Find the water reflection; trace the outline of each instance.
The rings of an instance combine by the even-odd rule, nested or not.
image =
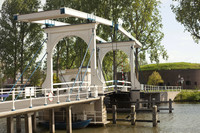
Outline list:
[[[152,123],[136,123],[136,125],[131,127],[130,122],[117,122],[117,125],[109,124],[104,127],[89,127],[84,129],[78,130],[73,130],[73,133],[196,133],[200,132],[200,104],[190,104],[186,103],[182,104],[178,103],[173,103],[173,108],[176,109],[172,112],[174,113],[169,114],[168,111],[163,111],[159,112],[159,118],[160,122],[157,127],[152,127]],[[152,114],[150,113],[141,113],[137,114],[137,119],[144,119],[148,120],[152,119]],[[6,119],[0,119],[0,133],[6,133]],[[39,128],[37,133],[48,133],[48,129]],[[126,114],[118,114],[118,118],[124,118],[128,115]],[[57,131],[56,129],[56,133],[64,133],[67,131]],[[162,105],[163,108],[166,105]],[[109,117],[112,115],[108,115]]]

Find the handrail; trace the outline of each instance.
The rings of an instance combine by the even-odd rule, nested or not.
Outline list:
[[[63,82],[61,83],[54,83],[53,86],[60,85],[64,85],[73,84],[75,82]],[[82,81],[76,81],[75,84],[77,83],[81,83]],[[90,82],[82,82],[84,83],[88,83]]]
[[[146,92],[153,91],[181,91],[181,88],[183,87],[179,86],[159,86],[151,85],[141,84],[141,90]]]
[[[44,104],[40,103],[42,105],[40,106],[50,104],[48,101],[48,98],[55,98],[56,101],[57,99],[57,104],[59,104],[61,102],[65,102],[65,97],[68,97],[70,94],[73,98],[72,101],[76,101],[77,91],[80,87],[79,85],[76,86],[74,86],[73,92],[69,94],[61,90],[70,90],[70,88],[69,87],[61,88],[54,88],[51,92],[52,88],[47,88],[43,89],[38,87],[26,87],[26,89],[20,90],[19,89],[21,88],[16,89],[16,88],[13,89],[12,94],[9,94],[9,100],[1,102],[0,105],[3,106],[3,104],[12,104],[12,106],[8,111],[13,110],[11,111],[15,111],[16,110],[15,106],[17,105],[15,104],[20,104],[20,102],[24,102],[25,101],[28,103],[26,107],[24,105],[24,108],[28,108],[27,107],[31,108],[35,106],[35,100],[39,100],[44,101]],[[86,86],[82,86],[83,91],[79,92],[80,98],[81,98],[80,101],[83,97],[83,99],[94,98],[98,97],[98,91],[97,86],[94,85],[90,86],[84,85]],[[22,91],[24,95],[25,93],[25,97],[21,95],[20,99],[15,97],[22,93]],[[1,94],[7,93],[9,91],[4,91],[8,89],[4,89]],[[51,96],[48,95],[51,93],[55,94]],[[45,93],[43,92],[44,90],[45,92]],[[38,102],[37,105],[38,107]],[[53,102],[52,104],[54,104]],[[27,102],[28,101],[30,102]]]

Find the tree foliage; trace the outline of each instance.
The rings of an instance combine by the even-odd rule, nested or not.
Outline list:
[[[113,77],[112,78],[113,74],[112,76],[113,72],[112,74],[113,64],[113,52],[111,51],[109,52],[105,55],[105,56],[103,60],[103,71],[105,80],[111,80]],[[120,72],[123,70],[123,72],[129,72],[130,70],[130,62],[127,55],[122,51],[118,50],[120,51],[117,51],[116,58],[117,58],[116,63],[116,65],[119,73]]]
[[[174,5],[171,5],[172,10],[175,14],[176,16],[176,20],[182,24],[183,25],[184,25],[186,31],[187,31],[191,34],[193,38],[196,43],[199,43],[200,37],[200,0],[172,0],[176,2],[175,3]]]
[[[162,27],[161,18],[159,10],[160,2],[157,0],[150,0],[152,1],[146,0],[131,0],[128,7],[127,8],[124,12],[124,16],[123,18],[124,24],[123,24],[126,28],[136,39],[140,41],[142,45],[143,45],[141,49],[137,49],[136,52],[136,60],[138,55],[142,63],[146,58],[146,55],[150,55],[149,56],[151,62],[155,61],[157,63],[159,62],[159,58],[162,57],[163,59],[167,59],[168,57],[167,53],[163,45],[161,45],[161,40],[163,39],[164,35],[161,31]],[[136,64],[137,66],[137,61]]]
[[[164,82],[162,79],[162,78],[158,72],[154,71],[149,77],[147,84],[150,85],[159,85],[159,84]]]
[[[35,71],[35,72],[31,78],[30,80],[30,84],[33,86],[41,86],[41,85],[43,81],[43,77],[44,79],[43,73],[40,67]],[[34,71],[34,68],[33,69]]]
[[[43,33],[40,25],[34,24],[19,22],[13,19],[13,15],[18,13],[20,14],[24,14],[28,13],[37,12],[40,5],[40,2],[37,0],[5,0],[5,1],[2,6],[0,22],[0,59],[2,64],[2,68],[4,73],[7,77],[9,77],[13,78],[13,82],[15,82],[16,76],[18,72],[22,73],[23,69],[24,69],[28,62],[33,56],[36,51],[40,45],[43,37]],[[22,75],[21,81],[23,84],[23,77]],[[40,54],[40,50],[37,55],[36,57]]]

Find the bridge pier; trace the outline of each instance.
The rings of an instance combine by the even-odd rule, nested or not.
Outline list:
[[[32,133],[32,113],[27,113],[25,116],[25,133]]]
[[[17,133],[21,133],[21,115],[17,115],[16,118],[16,129]]]
[[[37,133],[37,129],[36,116],[36,112],[34,112],[34,114],[32,116],[32,123],[33,133]]]
[[[14,133],[14,123],[13,116],[9,116],[11,117],[7,117],[7,133]]]
[[[66,133],[72,133],[72,125],[71,112],[71,106],[67,106],[66,109]]]

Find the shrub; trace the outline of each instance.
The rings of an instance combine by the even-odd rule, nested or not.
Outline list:
[[[164,82],[162,79],[162,78],[158,72],[154,71],[149,77],[147,84],[150,85],[159,85],[159,84]]]

